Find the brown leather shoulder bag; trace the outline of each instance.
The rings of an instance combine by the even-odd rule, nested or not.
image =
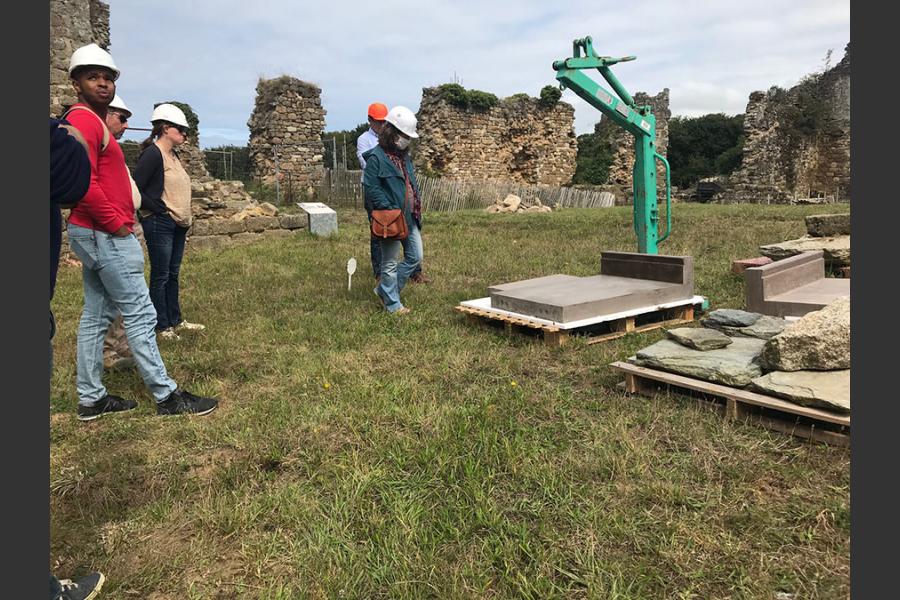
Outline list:
[[[378,239],[391,240],[403,240],[407,238],[408,234],[408,229],[404,213],[409,193],[409,189],[407,175],[404,167],[404,182],[405,194],[403,208],[399,209],[377,209],[372,211],[371,230],[372,235]]]

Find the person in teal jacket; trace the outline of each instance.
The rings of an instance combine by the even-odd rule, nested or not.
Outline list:
[[[379,145],[363,154],[366,164],[363,179],[363,185],[366,201],[375,209],[403,209],[409,234],[403,241],[380,239],[382,261],[380,282],[374,290],[390,313],[405,314],[411,311],[401,303],[400,293],[423,259],[423,250],[421,232],[421,200],[413,166],[408,150],[411,139],[418,137],[416,130],[417,121],[411,110],[402,106],[396,106],[389,111],[379,136]],[[401,249],[403,257],[401,262],[399,257]]]

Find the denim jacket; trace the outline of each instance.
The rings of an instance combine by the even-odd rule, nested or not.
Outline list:
[[[406,190],[405,181],[403,175],[391,161],[379,145],[362,154],[366,161],[366,166],[363,177],[363,184],[366,208],[371,209],[381,210],[388,209],[399,209],[403,207]],[[404,156],[404,165],[414,190],[418,193],[418,187],[411,159],[408,153]],[[414,199],[411,195],[406,201],[405,214],[407,225],[411,227],[414,223],[421,229],[421,224],[414,221],[412,214]]]

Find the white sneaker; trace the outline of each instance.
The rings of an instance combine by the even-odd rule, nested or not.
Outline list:
[[[175,328],[177,330],[184,330],[199,331],[205,329],[205,325],[195,323],[191,323],[183,320],[182,322],[178,324]]]
[[[172,340],[180,340],[180,336],[177,334],[173,328],[169,328],[158,332],[158,337],[163,339]]]

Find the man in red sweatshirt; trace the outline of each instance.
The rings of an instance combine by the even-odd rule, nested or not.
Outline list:
[[[84,421],[93,420],[107,413],[127,411],[136,408],[137,402],[109,394],[102,383],[103,367],[103,340],[109,326],[119,311],[123,316],[126,333],[139,372],[156,401],[158,414],[208,414],[218,406],[218,400],[194,395],[180,388],[168,374],[159,352],[155,335],[156,315],[144,276],[144,254],[133,232],[134,218],[131,183],[121,148],[106,127],[107,108],[115,95],[115,81],[120,74],[109,53],[93,43],[76,50],[71,57],[69,71],[79,101],[67,111],[67,120],[81,132],[88,146],[91,169],[91,179],[88,191],[71,212],[67,228],[70,247],[83,264],[84,307],[77,336],[77,367],[78,419]]]

